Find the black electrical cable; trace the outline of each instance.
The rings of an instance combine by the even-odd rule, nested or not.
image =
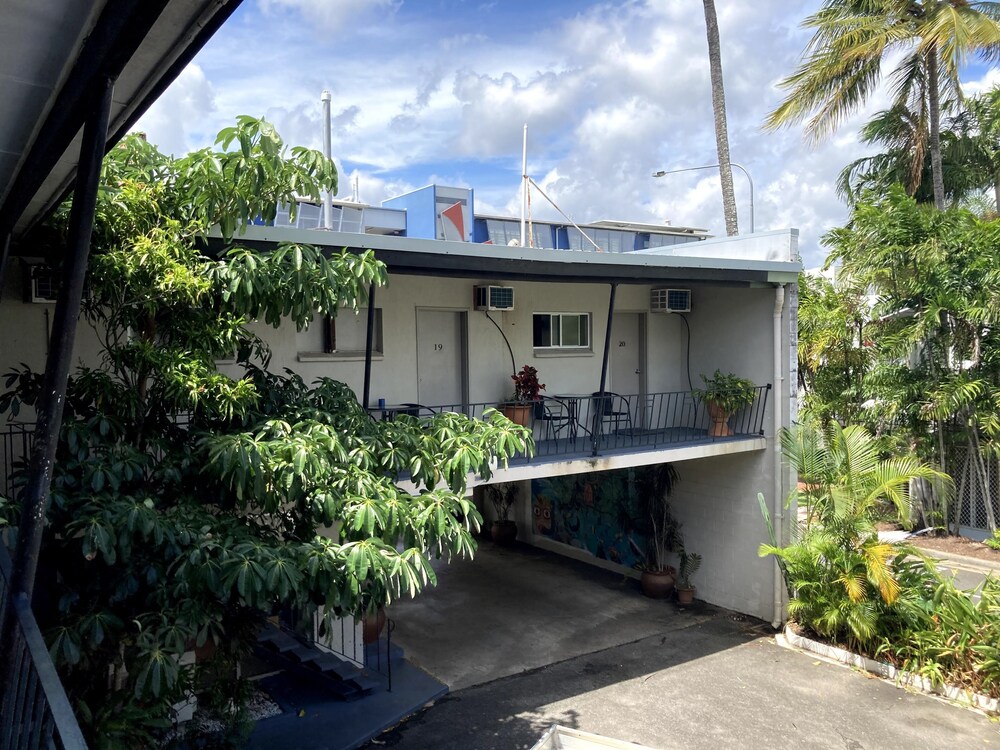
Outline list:
[[[687,320],[685,315],[679,313],[679,316],[684,323],[687,331],[686,363],[688,384],[689,384],[689,390],[694,391],[691,375],[690,363],[691,343],[691,332],[689,323]]]
[[[499,325],[493,320],[488,311],[484,310],[484,314],[497,329],[499,331],[505,342],[509,351],[512,365],[511,373],[514,374],[517,372],[515,362],[510,344],[506,336]]]

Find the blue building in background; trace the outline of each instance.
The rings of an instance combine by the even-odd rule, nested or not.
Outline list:
[[[378,207],[350,201],[333,201],[332,230],[497,245],[520,245],[521,227],[519,218],[476,214],[473,189],[431,185],[386,200]],[[687,227],[606,220],[577,225],[543,220],[529,222],[525,244],[529,247],[575,251],[596,250],[613,253],[625,253],[671,246],[708,239],[706,230]],[[291,221],[288,209],[280,210],[274,225],[317,229],[323,227],[322,206],[306,203],[299,205],[295,221]]]

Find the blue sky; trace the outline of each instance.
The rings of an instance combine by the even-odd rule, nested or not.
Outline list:
[[[322,136],[320,91],[332,91],[334,120],[333,153],[341,174],[341,197],[349,197],[356,176],[362,201],[375,205],[386,197],[433,182],[474,187],[478,212],[517,213],[522,124],[529,124],[529,173],[578,222],[611,218],[699,227],[724,234],[717,176],[713,169],[652,179],[652,171],[713,164],[716,159],[702,3],[691,0],[652,0],[648,2],[399,0],[245,0],[240,8],[136,126],[164,151],[177,154],[206,145],[240,113],[268,117],[288,143],[320,147]],[[796,227],[807,267],[822,262],[821,234],[846,220],[846,211],[832,187],[841,167],[864,154],[856,139],[857,128],[883,104],[877,98],[828,141],[810,148],[797,128],[765,134],[759,124],[781,98],[775,83],[794,69],[808,37],[798,24],[819,6],[818,0],[760,0],[754,3],[718,2],[732,159],[746,167],[754,179],[756,231]],[[997,71],[974,65],[962,76],[973,88],[1000,83]],[[741,229],[749,226],[749,187],[740,172],[735,177]],[[537,217],[555,215],[537,195],[532,201]]]

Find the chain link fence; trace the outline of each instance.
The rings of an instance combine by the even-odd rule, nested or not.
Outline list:
[[[964,534],[971,536],[990,536],[994,531],[1000,518],[1000,458],[993,456],[985,456],[967,446],[957,446],[951,450],[949,465],[956,487],[955,517]]]

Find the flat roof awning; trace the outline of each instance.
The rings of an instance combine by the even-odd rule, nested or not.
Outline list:
[[[608,253],[530,248],[299,229],[283,227],[249,226],[245,233],[234,238],[235,242],[265,251],[285,242],[309,244],[333,251],[344,249],[355,252],[371,249],[392,273],[510,281],[549,281],[636,284],[680,283],[744,286],[795,282],[802,267],[799,262],[737,258],[639,253]],[[793,239],[793,230],[775,235]]]

